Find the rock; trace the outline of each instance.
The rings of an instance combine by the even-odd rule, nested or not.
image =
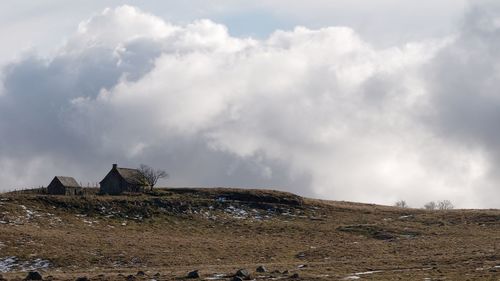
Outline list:
[[[81,277],[79,277],[75,280],[78,281],[89,281],[89,279],[85,276]]]
[[[243,279],[241,277],[235,276],[230,280],[233,281],[243,281]]]
[[[245,280],[249,280],[250,278],[250,273],[245,269],[240,269],[236,272],[235,276],[238,277],[239,277]]]
[[[143,271],[138,271],[136,274],[136,276],[145,276],[145,272]]]
[[[127,281],[132,281],[136,280],[136,277],[133,275],[128,275],[126,278]]]
[[[309,266],[305,264],[300,264],[302,265],[298,265],[298,268],[305,268]]]
[[[30,271],[24,280],[43,280],[43,279],[40,273],[35,271]]]
[[[285,270],[281,273],[285,275],[289,274],[289,271],[288,270]]]
[[[267,269],[263,266],[259,266],[258,268],[257,266],[256,272],[263,273],[267,272]]]
[[[187,278],[193,279],[200,278],[200,275],[198,270],[194,270],[194,271],[189,272],[187,276]]]
[[[294,273],[294,274],[290,276],[290,278],[295,279],[299,278],[299,274],[298,273]]]
[[[387,232],[383,231],[378,231],[372,235],[373,237],[374,238],[380,240],[392,240],[396,238],[395,236]]]

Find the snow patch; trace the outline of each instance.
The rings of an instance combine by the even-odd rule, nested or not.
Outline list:
[[[14,256],[9,256],[11,257],[0,258],[0,272],[4,273],[14,271],[29,271],[43,269],[50,267],[51,263],[47,260],[44,260],[39,258],[31,261],[22,261],[18,259],[18,258]]]
[[[356,280],[361,278],[360,276],[373,274],[378,273],[384,272],[381,270],[374,270],[376,271],[372,271],[358,272],[354,273],[351,275],[344,278],[343,280]]]
[[[226,275],[224,274],[214,274],[214,275],[210,277],[206,277],[205,280],[221,280],[226,278]]]

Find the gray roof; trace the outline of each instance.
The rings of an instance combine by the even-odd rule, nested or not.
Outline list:
[[[142,184],[145,182],[141,179],[143,179],[143,177],[139,170],[135,169],[125,168],[117,168],[118,173],[122,176],[124,180],[131,184]]]
[[[80,186],[76,180],[72,177],[58,176],[54,177],[57,178],[62,185],[66,187],[80,187]]]

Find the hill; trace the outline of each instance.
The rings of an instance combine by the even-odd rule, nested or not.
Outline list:
[[[256,280],[500,280],[500,210],[469,210],[429,211],[345,202],[327,201],[303,198],[293,194],[267,190],[253,190],[212,188],[177,188],[173,189],[161,189],[149,194],[121,196],[107,196],[87,195],[83,197],[52,196],[26,193],[9,193],[0,195],[0,272],[7,280],[22,280],[28,270],[38,270],[46,280],[72,280],[84,276],[92,280],[178,280],[184,278],[188,272],[197,269],[203,280],[230,280],[238,269],[245,267]],[[267,268],[267,272],[255,272],[260,264]]]

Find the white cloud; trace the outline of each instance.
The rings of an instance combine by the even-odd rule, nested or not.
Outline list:
[[[459,206],[494,206],[485,194],[492,195],[490,172],[495,163],[487,154],[490,147],[483,145],[468,145],[441,132],[442,105],[436,98],[444,95],[436,87],[446,85],[427,76],[443,65],[443,52],[450,49],[469,52],[460,35],[434,40],[424,40],[387,48],[375,48],[349,27],[332,27],[317,29],[298,27],[290,31],[277,31],[264,40],[230,36],[226,27],[208,20],[199,20],[186,25],[174,25],[127,5],[105,11],[80,24],[77,33],[49,60],[32,58],[10,65],[5,72],[5,94],[0,99],[0,132],[8,135],[0,144],[10,148],[0,160],[0,166],[13,175],[12,159],[31,160],[42,156],[55,164],[49,166],[55,171],[77,171],[78,176],[97,177],[105,171],[95,171],[117,160],[134,165],[147,161],[170,168],[175,184],[276,185],[308,196],[389,204],[402,198],[417,206],[430,200],[449,199]],[[40,173],[33,173],[20,182],[28,184],[40,181]],[[487,47],[492,43],[481,37],[476,39]],[[496,80],[490,81],[488,88],[498,84]],[[460,67],[451,71],[469,71]]]
[[[142,38],[155,39],[159,39],[164,38],[175,31],[176,27],[166,23],[165,21],[153,15],[145,13],[132,6],[121,6],[114,9],[107,8],[100,14],[95,16],[90,19],[79,24],[77,33],[69,42],[67,48],[71,51],[75,49],[85,49],[97,46],[111,47],[115,47],[130,40]]]

